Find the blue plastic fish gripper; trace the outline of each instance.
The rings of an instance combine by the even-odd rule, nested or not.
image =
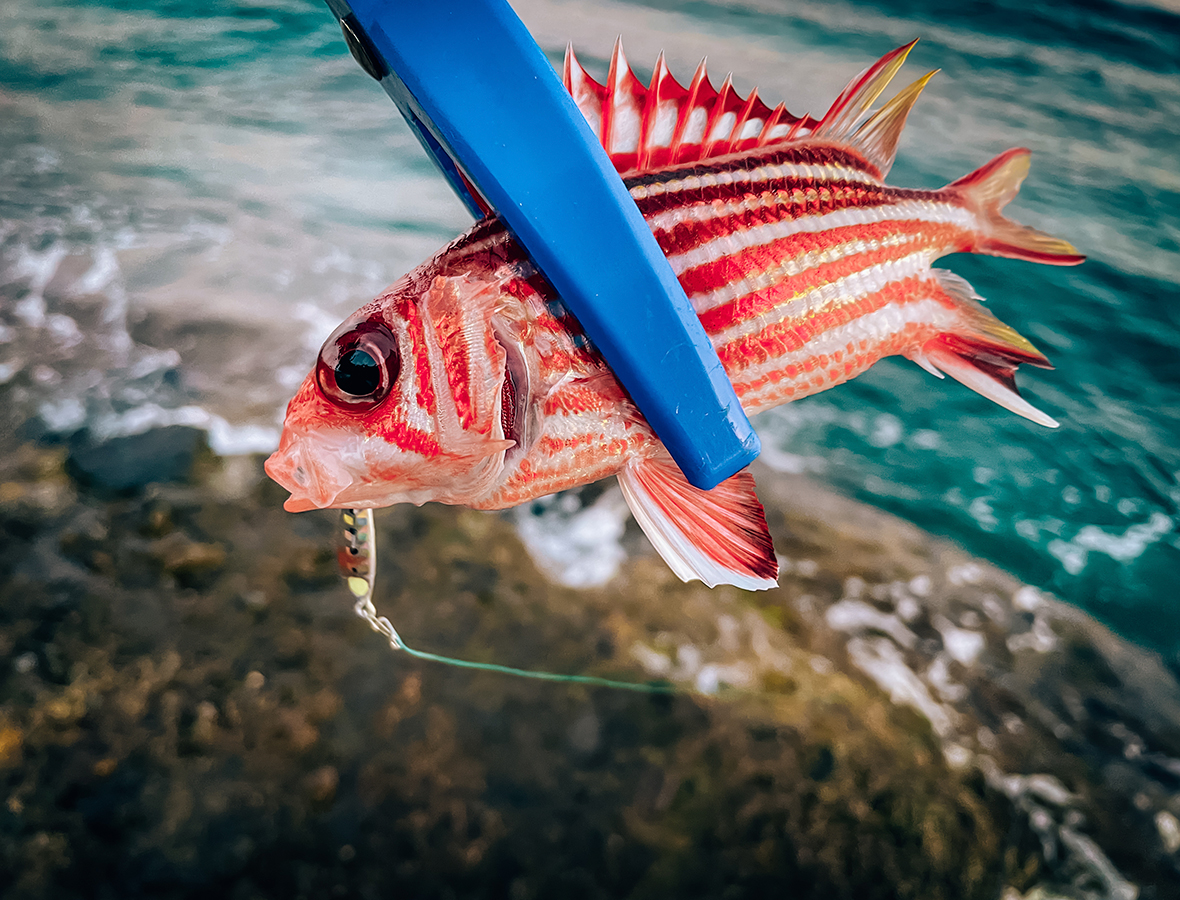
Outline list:
[[[760,452],[759,441],[710,342],[676,277],[606,154],[527,29],[504,0],[447,0],[432,2],[391,2],[387,0],[327,0],[358,63],[381,83],[470,210],[478,217],[494,209],[557,291],[692,484],[707,490],[746,467]]]

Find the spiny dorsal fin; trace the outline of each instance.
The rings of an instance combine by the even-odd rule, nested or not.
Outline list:
[[[568,45],[563,72],[564,83],[595,135],[601,140],[617,170],[621,172],[652,169],[678,163],[691,162],[804,136],[820,123],[815,118],[792,116],[782,104],[771,110],[754,92],[742,98],[727,77],[719,90],[712,86],[703,60],[687,88],[680,84],[671,74],[662,53],[656,64],[650,86],[645,89],[634,75],[624,55],[621,41],[616,42],[605,86],[595,81],[581,65]]]
[[[693,162],[809,136],[847,145],[861,153],[883,176],[891,166],[907,114],[931,75],[911,85],[875,114],[870,112],[871,105],[887,87],[916,41],[890,52],[855,78],[838,97],[822,120],[791,115],[782,103],[771,109],[754,91],[742,98],[727,75],[719,90],[712,86],[703,60],[687,88],[678,83],[670,72],[662,53],[657,61],[650,84],[646,89],[636,78],[624,56],[621,40],[616,41],[605,86],[597,82],[585,71],[568,45],[563,75],[567,88],[619,172],[646,171],[669,165]]]

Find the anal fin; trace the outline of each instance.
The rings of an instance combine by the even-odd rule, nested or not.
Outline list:
[[[729,584],[748,590],[762,590],[777,587],[778,565],[761,504],[756,495],[753,477],[747,472],[738,473],[708,492],[690,485],[672,459],[661,456],[630,463],[618,477],[623,493],[640,527],[676,575],[684,581],[698,579],[708,585]]]
[[[982,307],[976,294],[967,282],[952,272],[935,269],[932,275],[959,312],[959,324],[956,328],[931,339],[907,356],[939,378],[944,373],[1008,410],[1045,427],[1056,428],[1059,423],[1021,397],[1014,376],[1019,365],[1026,364],[1042,368],[1053,368],[1048,360],[1026,339]]]

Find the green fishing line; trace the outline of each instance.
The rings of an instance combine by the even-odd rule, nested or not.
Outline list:
[[[597,676],[554,673],[462,659],[415,649],[407,645],[387,617],[379,615],[373,602],[376,572],[376,551],[373,509],[357,510],[347,509],[342,511],[345,543],[341,557],[341,567],[349,590],[354,596],[354,610],[373,630],[386,637],[392,649],[403,652],[412,657],[453,667],[490,672],[522,678],[559,683],[578,684],[647,693],[669,694],[678,691],[673,684],[621,681]]]

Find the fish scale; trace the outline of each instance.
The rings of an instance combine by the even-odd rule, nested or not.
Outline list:
[[[729,79],[714,90],[702,65],[687,88],[673,79],[662,56],[647,89],[635,78],[617,44],[606,83],[599,84],[567,53],[565,84],[610,156],[685,289],[747,413],[811,395],[855,377],[885,356],[902,354],[942,378],[943,372],[1040,425],[1056,424],[1017,393],[1013,374],[1019,364],[1049,365],[1031,344],[982,308],[969,284],[931,264],[946,253],[968,251],[1067,265],[1082,259],[1069,244],[1007,220],[1002,213],[1028,172],[1028,150],[1011,150],[941,190],[912,190],[884,184],[908,111],[931,76],[920,78],[875,112],[871,108],[913,45],[889,53],[850,83],[822,119],[798,117],[736,92]],[[778,567],[751,476],[740,473],[708,493],[690,486],[552,289],[496,218],[485,219],[343,323],[325,344],[319,364],[289,406],[280,448],[267,462],[267,472],[293,492],[286,508],[364,508],[432,500],[494,510],[615,474],[642,529],[678,576],[754,589],[773,587]],[[350,396],[339,384],[362,384],[345,370],[357,353],[366,353],[383,377],[370,395]]]

